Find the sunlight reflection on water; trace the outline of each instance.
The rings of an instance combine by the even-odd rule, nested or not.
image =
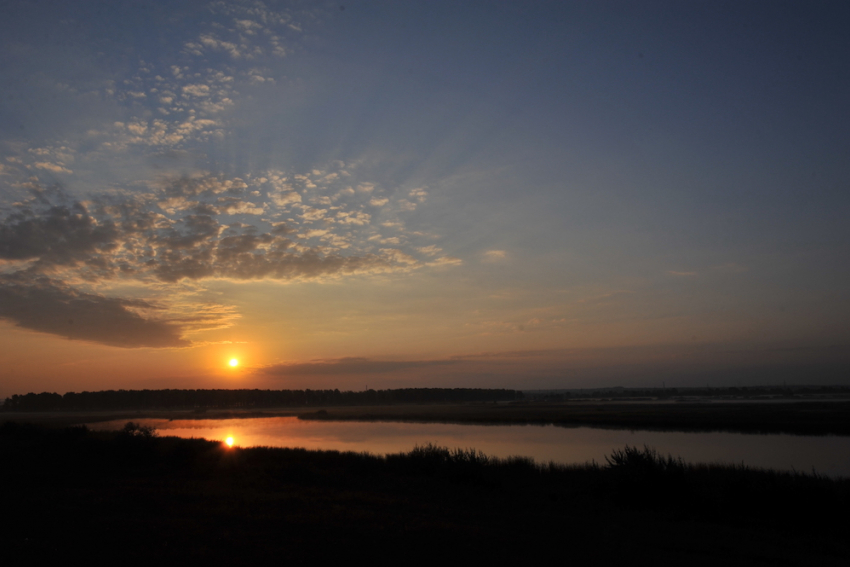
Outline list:
[[[580,427],[573,428],[527,425],[464,425],[437,423],[305,421],[292,417],[272,417],[216,420],[189,420],[139,419],[138,423],[155,427],[160,435],[219,440],[232,436],[236,447],[264,446],[366,452],[379,455],[409,451],[415,446],[430,443],[451,448],[473,448],[496,457],[525,456],[543,464],[550,461],[568,464],[580,464],[592,461],[604,463],[605,456],[626,445],[651,446],[663,454],[671,454],[693,463],[725,462],[772,469],[811,472],[813,468],[821,475],[850,477],[850,437],[827,436],[759,435],[714,432],[698,433],[617,430]],[[114,430],[122,428],[126,420],[88,424],[92,430]]]

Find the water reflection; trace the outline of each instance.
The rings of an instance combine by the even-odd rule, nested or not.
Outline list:
[[[539,462],[578,464],[592,461],[604,462],[604,456],[626,445],[650,445],[663,454],[678,456],[689,462],[718,462],[744,464],[757,467],[810,472],[814,469],[820,474],[850,477],[850,437],[822,437],[779,435],[753,435],[729,433],[692,433],[595,429],[582,427],[463,425],[436,423],[304,421],[291,417],[215,420],[183,420],[147,419],[137,420],[140,424],[153,426],[163,435],[224,440],[232,436],[234,446],[250,447],[255,446],[292,447],[387,454],[410,451],[414,446],[431,443],[452,448],[474,448],[492,456],[505,457],[516,455],[530,457]],[[102,430],[121,429],[125,421],[88,424],[91,429]]]

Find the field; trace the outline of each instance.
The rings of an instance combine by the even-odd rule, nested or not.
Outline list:
[[[850,434],[850,402],[818,401],[778,403],[612,402],[590,401],[578,403],[504,403],[397,405],[249,410],[62,412],[3,413],[0,434],[5,515],[18,521],[0,537],[9,564],[56,560],[72,557],[199,562],[228,564],[284,558],[297,562],[363,558],[376,562],[543,561],[553,550],[575,560],[614,565],[625,562],[674,561],[695,565],[844,565],[850,554],[845,535],[850,524],[845,512],[850,502],[850,481],[716,465],[694,466],[643,448],[624,448],[599,466],[539,466],[524,459],[498,460],[470,451],[421,446],[410,453],[379,457],[348,453],[263,448],[229,449],[216,442],[160,437],[140,429],[123,432],[92,432],[78,424],[107,420],[153,418],[200,419],[294,415],[304,419],[417,421],[487,424],[552,423],[558,425],[694,431],[712,430],[809,434]]]
[[[359,454],[264,448],[229,449],[216,442],[159,437],[133,427],[124,432],[96,433],[81,427],[54,428],[6,422],[0,429],[4,516],[16,521],[0,535],[6,565],[84,558],[88,561],[179,561],[227,564],[280,560],[296,562],[365,559],[373,562],[541,561],[554,552],[572,560],[608,564],[651,560],[696,565],[844,565],[850,553],[846,537],[850,481],[716,466],[692,466],[643,449],[627,448],[610,456],[610,463],[594,466],[538,466],[527,460],[494,460],[475,452],[426,447],[384,458]]]

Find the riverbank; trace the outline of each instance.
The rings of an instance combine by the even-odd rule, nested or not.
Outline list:
[[[850,480],[832,480],[813,476],[718,466],[693,466],[640,450],[623,450],[603,466],[537,466],[525,459],[493,460],[478,453],[429,447],[383,458],[361,454],[265,448],[229,449],[220,443],[124,433],[90,432],[83,428],[46,429],[30,425],[6,424],[0,428],[0,449],[3,455],[4,515],[15,520],[0,536],[5,558],[16,564],[76,558],[228,564],[286,559],[295,562],[364,559],[374,562],[541,561],[551,554],[605,565],[648,560],[697,565],[842,565],[850,555],[845,536],[849,523],[844,512],[850,502]]]
[[[850,435],[850,401],[807,401],[773,403],[751,402],[708,403],[704,402],[663,403],[639,402],[530,403],[411,406],[334,407],[316,411],[299,413],[300,419],[379,421],[409,421],[512,425],[529,424],[564,426],[568,427],[581,426],[668,431],[722,431],[748,433],[780,433],[802,435]]]

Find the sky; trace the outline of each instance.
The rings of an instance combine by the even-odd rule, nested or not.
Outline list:
[[[0,397],[25,392],[160,388],[329,388],[484,387],[521,389],[847,383],[850,376],[850,54],[850,6],[845,2],[716,1],[656,2],[344,1],[0,1]]]

